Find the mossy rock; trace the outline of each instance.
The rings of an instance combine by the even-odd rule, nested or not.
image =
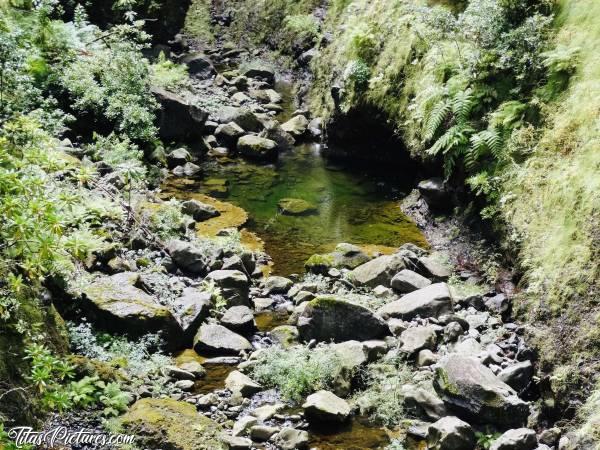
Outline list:
[[[134,434],[137,438],[137,443],[145,448],[159,448],[163,450],[225,450],[230,447],[219,438],[222,431],[221,426],[212,420],[199,414],[194,406],[188,403],[169,399],[148,399],[138,400],[120,420],[121,424],[126,431]]]
[[[280,345],[284,348],[288,348],[293,346],[299,343],[299,334],[298,330],[295,326],[287,325],[282,325],[276,327],[271,330],[271,336],[272,340]]]
[[[69,363],[75,366],[75,371],[80,377],[89,376],[97,376],[104,382],[127,381],[127,377],[124,372],[108,363],[80,355],[69,355],[67,359]]]
[[[319,274],[326,274],[330,268],[334,267],[334,258],[332,254],[313,254],[305,263],[305,268],[307,272]]]
[[[319,213],[317,207],[306,200],[293,198],[284,198],[278,201],[278,205],[279,211],[284,215],[297,216],[305,216]]]

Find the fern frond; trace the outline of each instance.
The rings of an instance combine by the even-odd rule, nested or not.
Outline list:
[[[466,89],[465,91],[459,92],[455,94],[452,100],[452,109],[457,121],[459,122],[463,122],[467,120],[472,110],[475,105],[475,100],[473,95],[471,89]]]
[[[446,99],[440,99],[431,109],[431,110],[427,116],[427,120],[425,122],[424,136],[423,137],[425,141],[430,141],[436,133],[437,133],[441,126],[448,117],[451,110],[450,102]]]

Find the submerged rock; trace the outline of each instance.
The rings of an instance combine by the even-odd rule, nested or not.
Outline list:
[[[230,447],[222,441],[220,437],[222,430],[220,425],[205,416],[198,414],[195,407],[191,404],[170,399],[159,399],[146,398],[137,401],[126,414],[119,418],[119,422],[127,432],[134,434],[138,443],[146,448],[155,448],[185,450],[225,450]]]
[[[284,215],[297,216],[305,216],[319,213],[316,206],[303,199],[291,198],[284,198],[278,201],[278,205],[279,211]]]
[[[349,418],[351,411],[349,404],[344,400],[338,397],[334,394],[328,391],[322,390],[308,396],[305,402],[302,406],[306,417],[310,422],[318,423],[322,422],[343,423]]]
[[[306,341],[312,340],[341,342],[351,340],[357,340],[362,341],[379,338],[389,333],[389,329],[383,320],[365,307],[346,301],[343,297],[329,296],[320,296],[308,302],[298,320],[298,328],[302,339]]]
[[[463,417],[484,424],[491,424],[503,428],[520,426],[526,422],[529,414],[529,407],[527,403],[519,399],[515,391],[509,386],[496,377],[492,371],[475,358],[453,354],[449,354],[441,360],[435,374],[434,387],[444,402]]]

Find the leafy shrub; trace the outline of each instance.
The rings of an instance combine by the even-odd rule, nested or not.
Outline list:
[[[326,346],[317,347],[312,350],[303,345],[289,349],[284,349],[277,347],[271,347],[261,352],[257,363],[252,369],[253,378],[265,386],[278,389],[283,397],[297,403],[304,397],[318,390],[330,388],[333,381],[333,375],[340,363],[337,356],[328,350]]]
[[[368,85],[371,74],[371,71],[369,67],[364,61],[360,60],[352,60],[347,66],[345,70],[344,75],[345,79],[349,80],[356,91],[361,91],[365,89]]]
[[[163,52],[161,52],[156,62],[150,66],[150,83],[155,86],[174,91],[178,91],[190,87],[189,75],[186,66],[172,62],[166,58]]]
[[[297,52],[300,52],[311,47],[316,43],[319,32],[319,25],[317,20],[312,14],[288,15],[284,20],[284,45],[289,48],[284,50],[293,50]]]

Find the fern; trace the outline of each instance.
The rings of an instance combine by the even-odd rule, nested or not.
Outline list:
[[[454,115],[457,122],[463,122],[467,121],[472,110],[475,105],[474,97],[471,89],[465,89],[467,90],[456,93],[452,99],[452,110]]]
[[[442,99],[434,104],[426,118],[425,127],[424,140],[429,141],[433,138],[449,115],[451,111],[451,106],[450,102],[446,99]]]
[[[505,129],[512,128],[516,128],[522,125],[525,113],[527,109],[527,105],[519,101],[514,101],[503,102],[491,116],[490,121],[490,125],[493,127],[501,127]]]

